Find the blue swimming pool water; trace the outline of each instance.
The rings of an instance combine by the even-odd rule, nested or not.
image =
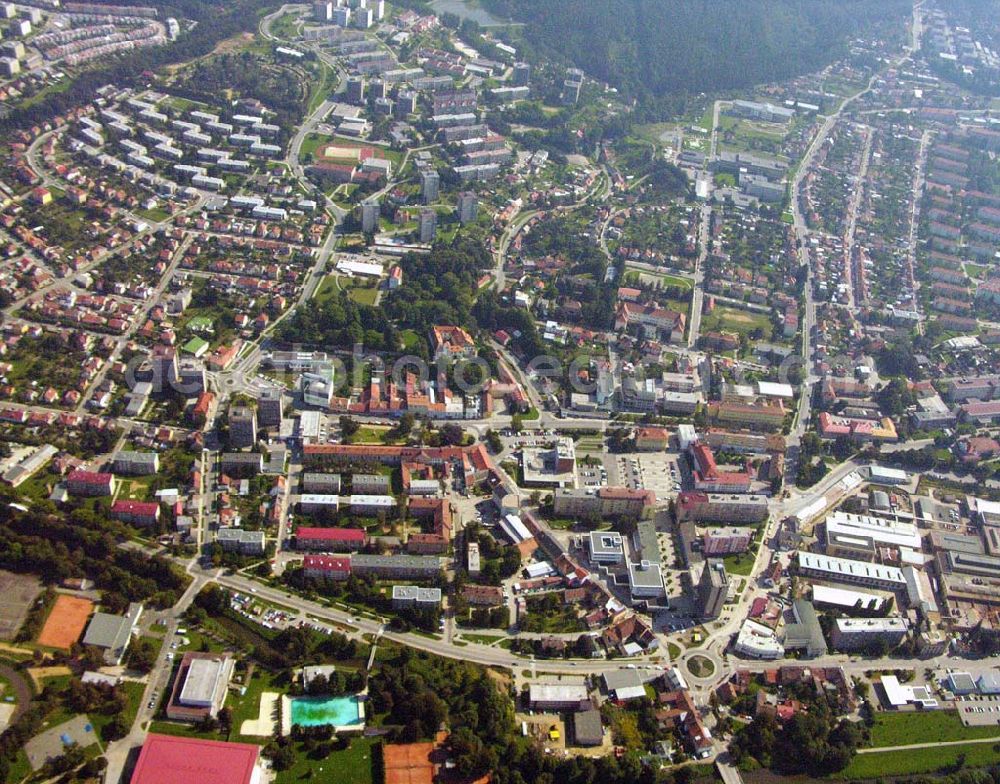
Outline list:
[[[293,725],[306,726],[314,726],[331,725],[344,727],[363,724],[364,720],[359,700],[354,696],[347,697],[323,697],[311,698],[307,697],[295,698],[291,700],[291,720]]]

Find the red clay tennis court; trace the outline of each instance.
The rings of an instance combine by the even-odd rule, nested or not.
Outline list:
[[[80,637],[85,627],[93,607],[93,602],[87,599],[64,595],[59,595],[42,629],[37,641],[39,645],[62,649],[69,649]]]

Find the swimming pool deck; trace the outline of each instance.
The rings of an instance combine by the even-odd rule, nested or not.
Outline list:
[[[278,708],[282,695],[275,692],[263,692],[260,698],[258,718],[244,720],[240,729],[240,734],[246,736],[268,737],[274,734],[278,718]]]

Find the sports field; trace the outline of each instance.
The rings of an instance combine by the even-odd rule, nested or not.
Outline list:
[[[40,583],[36,577],[29,575],[22,575],[0,570],[0,640],[9,641],[13,640],[34,602],[41,590]]]
[[[357,162],[374,155],[374,150],[370,147],[357,147],[342,145],[328,145],[320,149],[318,157],[326,159],[349,161]]]
[[[42,629],[37,641],[39,645],[62,649],[69,649],[73,643],[77,642],[83,632],[93,607],[93,602],[87,599],[65,595],[59,595]]]

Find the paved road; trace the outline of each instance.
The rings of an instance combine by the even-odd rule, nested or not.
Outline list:
[[[130,752],[143,744],[147,733],[147,724],[153,717],[167,689],[173,666],[173,660],[167,657],[171,652],[170,643],[174,640],[179,621],[197,594],[210,580],[210,575],[202,574],[196,576],[179,601],[169,610],[159,615],[166,626],[164,641],[153,668],[149,674],[136,717],[129,734],[120,740],[109,743],[104,753],[108,763],[104,781],[112,784],[121,780]]]
[[[687,346],[693,349],[697,344],[700,334],[702,312],[704,292],[704,265],[708,255],[711,239],[710,228],[712,213],[712,206],[705,204],[701,210],[701,220],[699,226],[699,251],[695,264],[692,299],[691,314]]]
[[[32,691],[23,673],[5,664],[0,664],[0,676],[9,682],[13,693],[12,695],[16,703],[14,711],[10,718],[10,724],[27,708],[33,697]]]
[[[981,738],[953,741],[942,741],[896,746],[858,749],[857,754],[874,754],[888,752],[914,750],[929,748],[956,746],[963,746],[971,744],[983,744],[985,743],[994,744],[1000,741],[1000,733],[995,737]]]

